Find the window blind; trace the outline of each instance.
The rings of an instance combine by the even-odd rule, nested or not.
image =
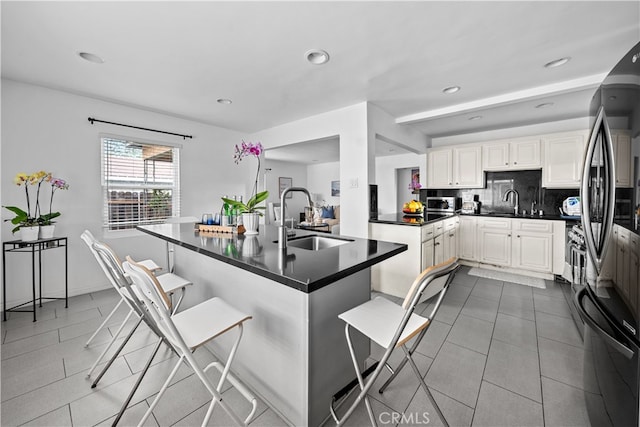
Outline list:
[[[140,225],[164,222],[167,217],[180,216],[179,147],[130,140],[124,138],[102,137],[102,179],[104,208],[103,212],[104,224],[107,230],[115,230],[130,229]]]

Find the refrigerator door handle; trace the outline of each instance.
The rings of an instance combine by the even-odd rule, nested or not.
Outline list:
[[[634,357],[634,351],[613,337],[599,326],[595,320],[587,313],[582,304],[582,300],[586,297],[587,288],[585,287],[578,292],[575,296],[576,305],[581,318],[582,318],[585,323],[599,334],[609,345],[615,349],[625,357],[630,360]]]

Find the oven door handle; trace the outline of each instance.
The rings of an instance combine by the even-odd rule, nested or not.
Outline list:
[[[598,325],[596,321],[587,313],[582,304],[582,300],[586,297],[587,288],[586,286],[578,292],[575,296],[576,305],[581,318],[606,341],[609,345],[615,349],[625,357],[630,360],[634,357],[634,351],[613,337]]]

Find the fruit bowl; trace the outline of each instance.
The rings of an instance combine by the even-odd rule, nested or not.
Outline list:
[[[413,209],[415,210],[407,209],[403,208],[402,211],[405,215],[416,215],[414,216],[422,215],[423,211],[422,209]]]

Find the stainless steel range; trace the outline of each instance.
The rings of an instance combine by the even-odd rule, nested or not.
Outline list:
[[[563,276],[566,280],[570,282],[571,290],[570,300],[568,301],[572,316],[582,337],[584,336],[584,322],[580,316],[576,303],[575,295],[586,285],[586,265],[587,261],[586,254],[586,245],[584,231],[581,224],[579,223],[574,225],[567,225],[566,232],[566,240],[567,244],[566,248],[565,269]]]

